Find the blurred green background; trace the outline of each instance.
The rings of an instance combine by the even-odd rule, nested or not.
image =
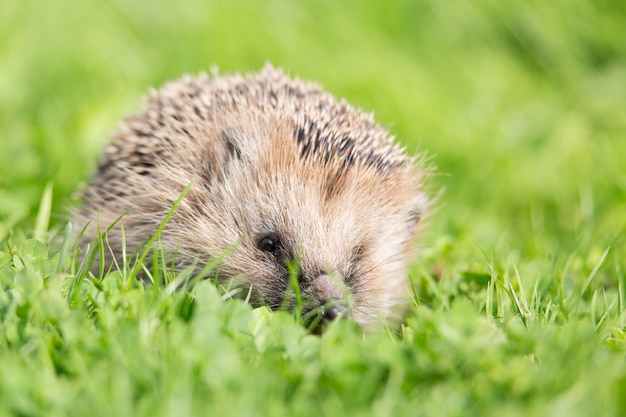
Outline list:
[[[317,81],[329,91],[376,115],[411,151],[425,150],[439,170],[430,182],[433,195],[443,189],[423,241],[426,247],[435,247],[448,261],[466,269],[494,248],[532,256],[585,249],[596,255],[608,246],[623,247],[621,236],[626,219],[626,36],[626,2],[616,1],[399,1],[188,1],[56,0],[51,2],[4,0],[0,11],[0,238],[14,228],[30,230],[46,183],[54,183],[53,217],[57,225],[63,222],[75,191],[95,168],[97,156],[120,119],[136,110],[145,91],[183,74],[207,71],[215,64],[222,73],[254,71],[268,61],[302,78]]]

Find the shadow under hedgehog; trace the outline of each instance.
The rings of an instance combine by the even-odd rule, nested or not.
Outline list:
[[[380,322],[396,326],[407,312],[409,296],[407,265],[415,250],[414,241],[430,202],[423,190],[427,170],[419,157],[409,157],[393,140],[388,131],[375,122],[371,116],[323,91],[319,86],[290,77],[268,65],[259,73],[243,75],[185,77],[151,93],[140,112],[126,120],[113,136],[113,141],[104,151],[97,171],[83,193],[84,204],[72,217],[79,230],[87,227],[80,244],[86,248],[99,227],[103,230],[122,217],[108,233],[109,250],[102,263],[122,258],[122,225],[128,254],[152,237],[182,192],[192,184],[160,235],[163,247],[178,269],[202,265],[231,249],[219,268],[218,281],[242,288],[253,306],[266,305],[273,309],[284,306],[290,285],[289,262],[298,264],[297,276],[305,314],[314,311],[323,324],[341,316],[349,317],[368,330]]]

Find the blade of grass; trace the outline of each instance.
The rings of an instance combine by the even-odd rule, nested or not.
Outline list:
[[[59,260],[56,267],[55,272],[58,273],[62,272],[65,268],[66,258],[67,260],[70,245],[72,238],[71,229],[72,231],[72,226],[69,221],[66,226],[62,246],[59,255]]]
[[[152,249],[153,245],[160,237],[162,232],[178,207],[193,185],[195,181],[192,179],[188,185],[182,191],[170,210],[168,212],[165,217],[161,222],[155,234],[150,238],[146,244],[144,249],[141,253],[131,272],[131,275],[136,275],[143,267],[143,263],[146,258]]]
[[[577,315],[580,302],[584,294],[596,275],[599,270],[604,263],[610,251],[611,247],[610,245],[603,253],[591,272],[585,281],[581,289],[579,296],[577,300],[574,311]]]
[[[48,230],[51,212],[53,191],[53,183],[49,182],[46,186],[42,195],[36,220],[33,234],[34,238],[40,241],[45,241]]]

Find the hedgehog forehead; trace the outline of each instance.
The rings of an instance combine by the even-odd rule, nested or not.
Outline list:
[[[303,153],[303,144],[294,139],[291,123],[272,122],[269,127],[263,123],[233,136],[225,131],[222,137],[228,144],[226,154],[221,163],[227,167],[228,175],[222,178],[222,186],[230,193],[235,192],[236,197],[232,204],[241,204],[241,200],[249,202],[246,206],[261,213],[265,211],[273,212],[277,222],[281,220],[279,215],[294,215],[293,223],[302,223],[307,214],[314,218],[337,209],[338,201],[343,201],[343,212],[363,217],[360,206],[371,206],[374,200],[381,206],[392,204],[407,197],[389,195],[396,183],[402,184],[406,179],[407,167],[400,167],[406,162],[397,157],[394,161],[387,161],[381,155],[378,165],[374,166],[358,159],[361,155],[358,150],[346,150],[345,154],[340,150],[328,146],[309,156]],[[324,152],[333,154],[332,159],[325,159]],[[348,137],[345,141],[357,141]]]
[[[229,181],[227,189],[231,196],[225,207],[238,207],[237,219],[245,219],[247,226],[244,231],[252,238],[275,232],[294,250],[302,246],[308,246],[317,253],[316,257],[328,260],[341,258],[355,246],[368,231],[383,227],[384,212],[391,214],[401,211],[386,194],[388,183],[370,170],[356,173],[349,170],[322,170],[315,164],[294,163],[281,165],[279,157],[273,157],[270,163],[257,162],[249,173],[245,169],[233,170],[232,175],[239,177],[234,181]]]

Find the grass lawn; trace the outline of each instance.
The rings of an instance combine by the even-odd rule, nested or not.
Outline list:
[[[397,416],[626,416],[626,3],[617,1],[402,1],[194,1],[56,0],[52,2],[7,0],[0,11],[0,416]],[[221,73],[258,70],[267,60],[302,78],[315,80],[335,94],[375,114],[412,152],[427,151],[438,170],[430,181],[431,195],[441,194],[421,242],[423,248],[411,271],[416,297],[401,332],[381,332],[364,336],[352,322],[335,322],[321,338],[307,333],[290,314],[252,308],[223,294],[207,281],[185,291],[173,291],[169,286],[142,286],[118,271],[98,280],[84,273],[71,245],[61,244],[67,230],[67,208],[75,204],[75,192],[95,168],[97,157],[119,120],[138,108],[143,93],[164,81],[218,66]]]

